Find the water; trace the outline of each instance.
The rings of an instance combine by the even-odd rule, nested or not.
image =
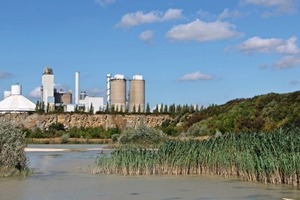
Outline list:
[[[98,145],[28,145],[32,148],[50,149],[55,148],[60,150],[67,149],[70,151],[44,152],[27,152],[27,156],[30,162],[30,167],[35,170],[35,174],[29,177],[23,178],[10,178],[0,179],[0,200],[7,200],[80,200],[87,199],[92,200],[96,199],[107,200],[178,200],[182,199],[189,200],[198,200],[243,199],[248,200],[281,199],[285,198],[296,199],[300,199],[300,190],[289,186],[281,186],[258,184],[216,177],[206,176],[128,176],[106,175],[94,175],[89,172],[94,166],[94,162],[96,157],[104,146]]]

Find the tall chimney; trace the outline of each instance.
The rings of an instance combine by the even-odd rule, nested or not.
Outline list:
[[[109,106],[110,102],[110,87],[111,75],[109,74],[107,74],[107,103]]]
[[[75,76],[75,104],[78,105],[79,103],[79,89],[80,91],[79,84],[79,73],[80,72],[76,71]]]

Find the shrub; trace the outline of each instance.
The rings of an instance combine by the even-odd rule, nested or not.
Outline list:
[[[138,146],[147,147],[157,147],[167,139],[167,136],[160,130],[154,128],[150,128],[143,124],[139,124],[135,129],[127,129],[119,138],[119,143],[122,144],[126,144]]]
[[[203,125],[200,123],[196,123],[194,124],[187,130],[186,135],[187,136],[191,136],[196,137],[201,136],[210,135],[209,131],[207,127],[208,126]]]
[[[64,144],[68,143],[70,136],[70,135],[65,133],[65,135],[64,133],[61,137],[61,143]]]
[[[28,172],[27,163],[25,154],[24,150],[26,146],[25,134],[21,130],[11,123],[0,121],[0,177],[5,177],[20,174],[24,172]]]
[[[111,137],[111,138],[113,142],[117,142],[119,137],[120,137],[120,134],[113,134]]]

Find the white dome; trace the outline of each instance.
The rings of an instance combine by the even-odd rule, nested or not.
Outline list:
[[[32,102],[23,96],[21,95],[10,95],[10,96],[6,98],[2,101],[0,103],[0,112],[20,112],[35,111],[35,109],[36,105]]]

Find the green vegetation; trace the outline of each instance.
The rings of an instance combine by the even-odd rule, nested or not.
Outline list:
[[[218,175],[226,177],[237,177],[249,181],[268,183],[280,183],[292,185],[299,185],[300,181],[300,129],[292,130],[287,131],[277,130],[272,133],[255,133],[227,134],[217,137],[212,137],[208,140],[169,141],[160,146],[159,151],[140,149],[119,149],[115,151],[109,156],[100,156],[97,160],[97,166],[93,172],[97,173],[130,175],[159,174],[201,174]]]
[[[191,131],[194,136],[196,127],[199,129],[199,135],[204,134],[213,135],[218,130],[223,133],[230,132],[257,132],[262,131],[267,132],[271,132],[278,128],[291,129],[298,127],[300,127],[300,91],[284,94],[277,94],[273,93],[257,96],[247,99],[238,99],[230,101],[223,105],[218,106],[214,105],[195,113],[184,122],[184,129],[188,132],[190,127],[195,130]]]
[[[69,142],[69,138],[73,138],[96,139],[107,139],[111,138],[112,135],[121,133],[121,131],[118,127],[114,128],[109,128],[105,130],[103,127],[90,127],[86,128],[82,127],[78,128],[79,127],[73,127],[69,129],[66,129],[63,124],[59,123],[52,123],[48,128],[47,130],[42,130],[38,128],[33,131],[28,129],[23,129],[23,130],[26,134],[26,138],[54,138],[59,137],[61,138],[63,143]]]
[[[154,128],[150,128],[145,125],[145,124],[142,123],[135,128],[131,128],[126,130],[122,133],[118,139],[119,144],[127,146],[142,147],[156,148],[162,144],[167,138],[167,135],[165,134],[160,130]]]
[[[29,172],[28,171],[25,153],[24,150],[26,146],[25,136],[21,130],[13,125],[13,124],[1,121],[0,122],[0,177],[5,177],[17,175],[25,175]]]

